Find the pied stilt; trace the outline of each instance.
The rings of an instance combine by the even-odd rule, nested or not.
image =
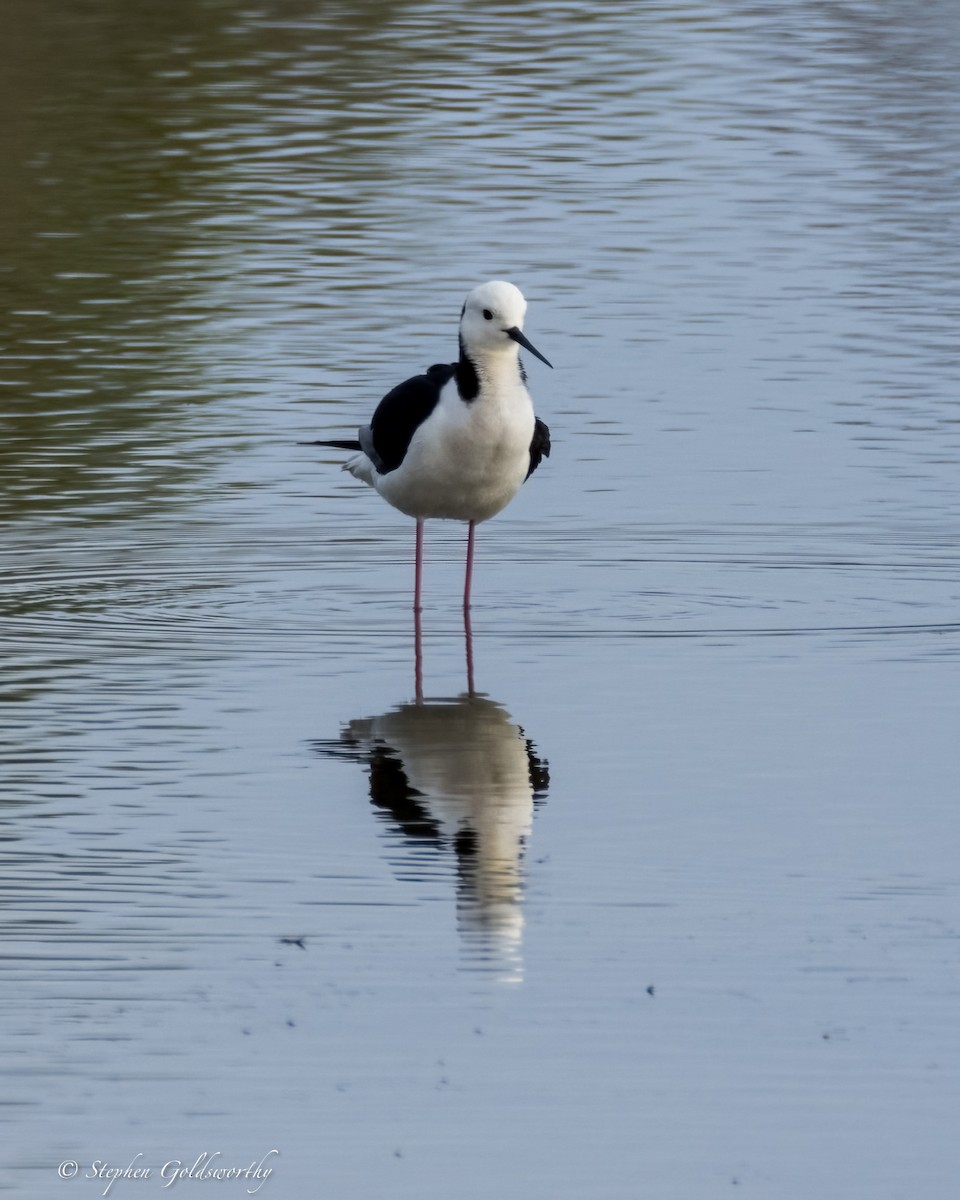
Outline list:
[[[304,443],[357,451],[342,468],[377,490],[390,504],[416,520],[415,584],[414,610],[421,610],[423,522],[430,517],[467,521],[468,533],[463,609],[470,608],[475,526],[501,512],[551,449],[548,426],[535,416],[518,350],[521,346],[551,367],[521,331],[527,305],[522,293],[511,282],[491,281],[474,288],[462,307],[459,331],[460,356],[455,364],[438,364],[398,385],[381,400],[369,425],[361,427],[357,439]]]

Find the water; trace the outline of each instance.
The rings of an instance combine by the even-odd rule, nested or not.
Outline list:
[[[165,4],[95,0],[54,9],[14,0],[5,7],[0,252],[2,754],[4,1189],[17,1196],[103,1195],[112,1169],[148,1164],[152,1178],[116,1180],[110,1196],[204,1187],[220,1196],[589,1197],[903,1197],[952,1195],[958,1173],[956,979],[960,458],[958,17],[949,3],[641,4]],[[556,448],[510,509],[479,532],[472,649],[479,697],[468,698],[461,614],[462,529],[428,526],[423,705],[413,705],[412,526],[300,438],[348,435],[393,382],[455,352],[456,317],[466,290],[486,277],[512,278],[529,297],[528,333],[557,369],[530,362],[531,386]],[[207,1154],[213,1167],[272,1169],[269,1179],[169,1179]]]

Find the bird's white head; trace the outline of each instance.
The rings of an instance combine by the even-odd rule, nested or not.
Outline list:
[[[462,344],[469,357],[484,357],[501,353],[517,353],[516,346],[522,346],[549,366],[553,365],[529,342],[523,333],[523,324],[527,306],[525,298],[516,286],[506,281],[494,280],[478,286],[469,293],[463,307],[460,324],[460,335]]]

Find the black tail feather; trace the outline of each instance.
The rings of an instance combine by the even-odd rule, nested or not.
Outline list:
[[[361,447],[359,440],[320,440],[318,441],[298,442],[297,445],[314,445],[340,449],[343,450],[360,451]]]

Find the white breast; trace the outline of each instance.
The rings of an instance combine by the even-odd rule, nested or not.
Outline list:
[[[534,416],[531,398],[517,374],[511,380],[483,381],[477,398],[467,403],[460,398],[455,379],[447,384],[433,413],[415,433],[401,466],[375,480],[377,489],[388,502],[409,515],[419,518],[444,518],[477,522],[487,520],[505,507],[520,488],[529,469],[529,452],[534,430]]]

